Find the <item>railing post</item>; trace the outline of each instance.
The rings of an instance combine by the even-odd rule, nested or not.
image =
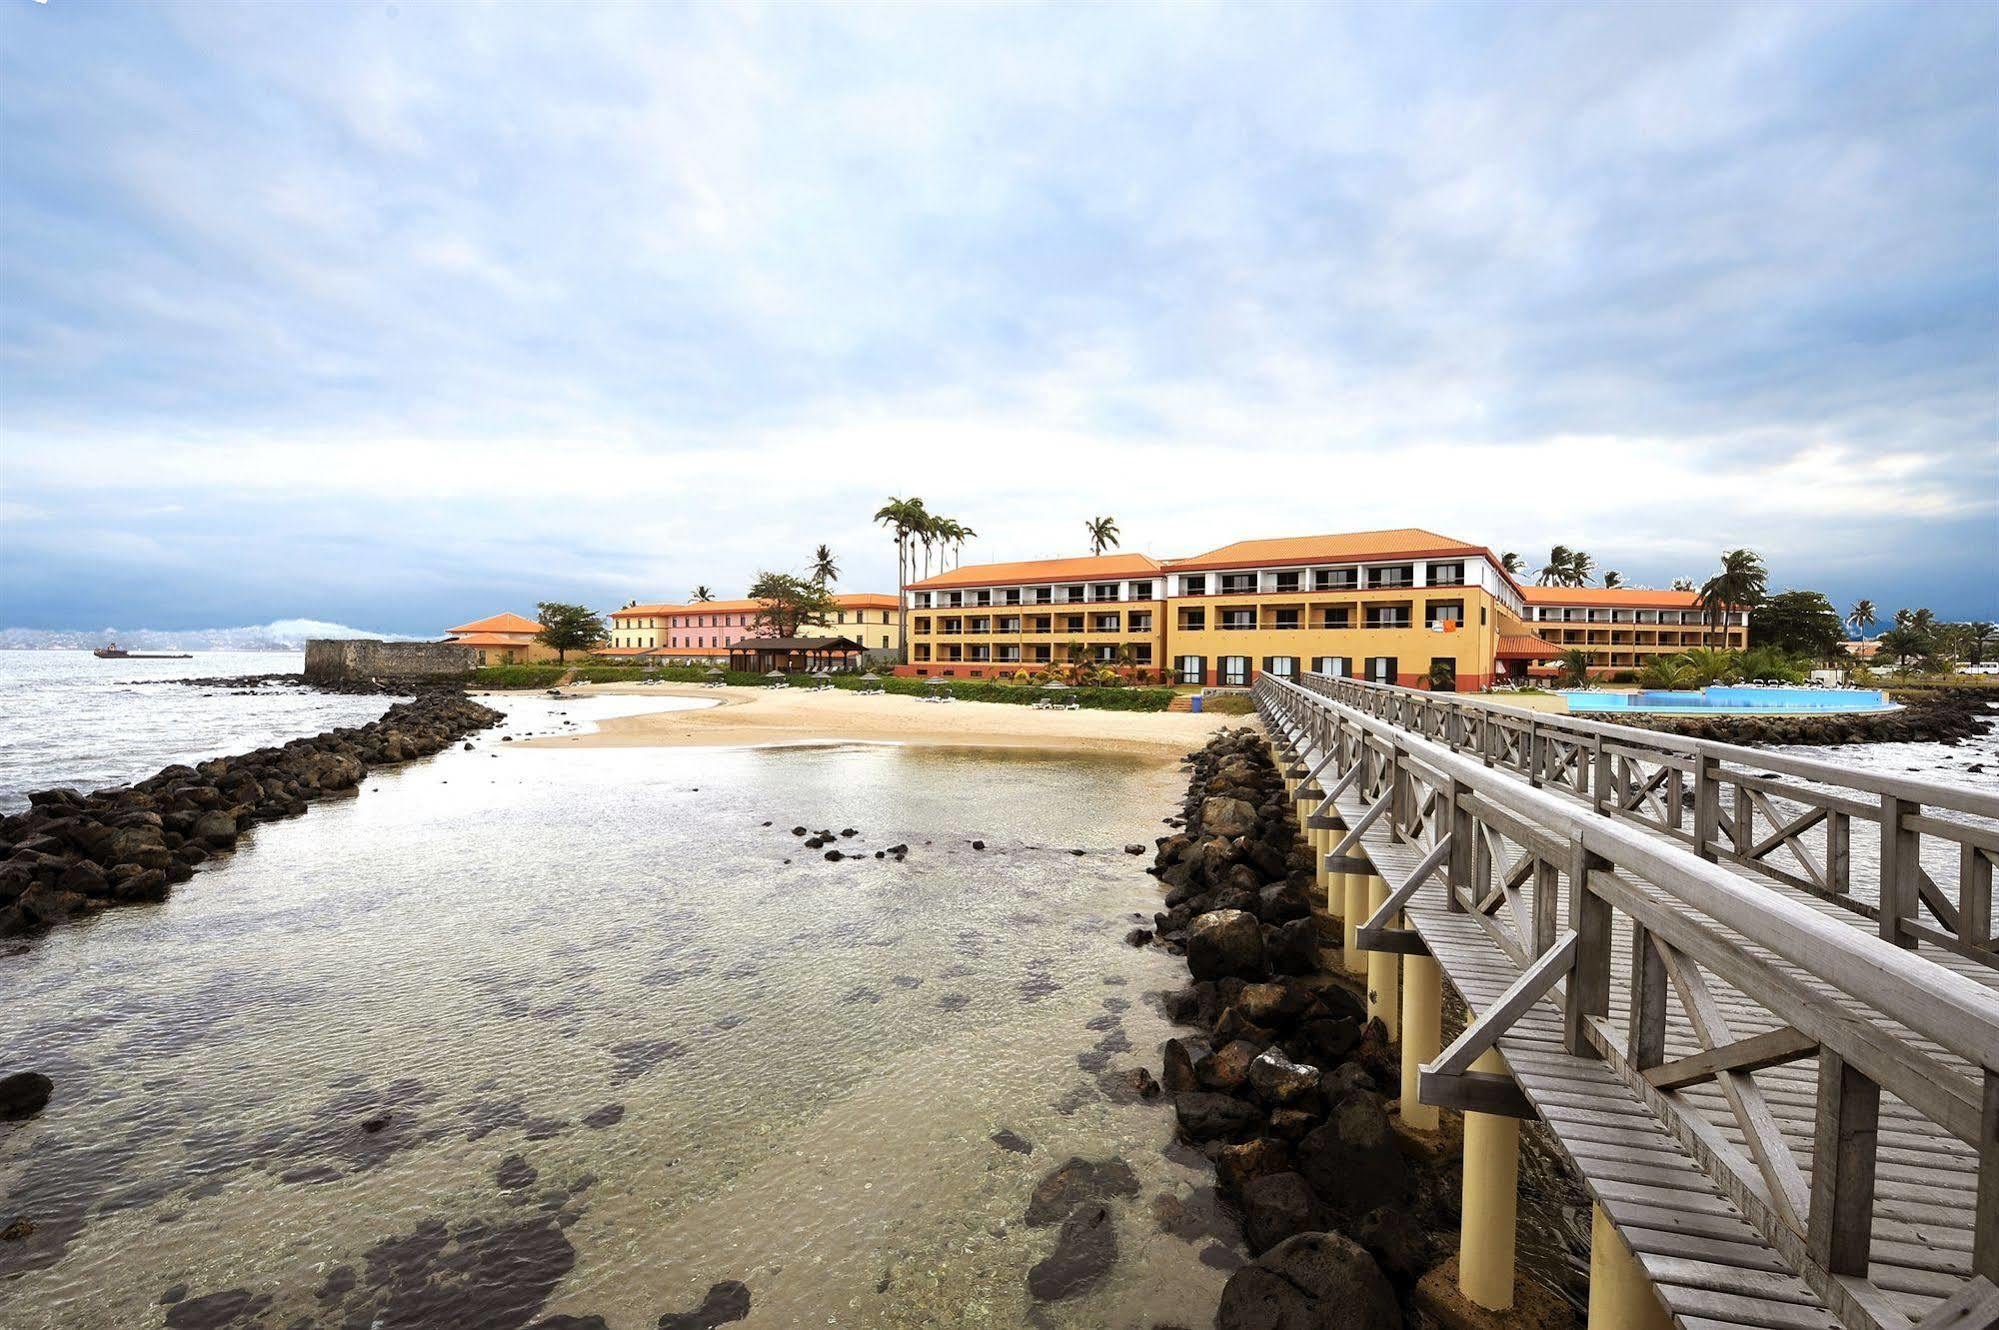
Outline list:
[[[1596,813],[1609,816],[1614,798],[1614,781],[1601,735],[1593,735],[1590,742],[1592,803]]]
[[[1719,831],[1722,787],[1719,760],[1704,751],[1696,753],[1694,792],[1695,806],[1693,835],[1695,853],[1704,860],[1713,861],[1717,858],[1715,844]]]
[[[1612,909],[1608,902],[1594,893],[1589,886],[1589,872],[1607,866],[1607,861],[1585,849],[1579,838],[1570,839],[1569,928],[1578,935],[1574,966],[1568,975],[1564,1016],[1564,1045],[1569,1054],[1588,1058],[1598,1055],[1588,1039],[1589,1018],[1608,1015],[1609,1005],[1612,932]]]
[[[1999,1073],[1989,1068],[1984,1071],[1978,1146],[1979,1166],[1976,1196],[1971,1273],[1999,1283]]]
[[[1812,1191],[1807,1227],[1807,1247],[1812,1260],[1831,1274],[1865,1276],[1869,1265],[1874,1204],[1880,1086],[1828,1048],[1820,1048]]]
[[[1471,852],[1476,835],[1474,817],[1468,803],[1472,790],[1461,781],[1453,780],[1449,788],[1451,808],[1450,828],[1452,843],[1446,869],[1447,907],[1450,912],[1462,913],[1465,909],[1460,893],[1468,889],[1472,881],[1473,861]]]
[[[1634,922],[1632,929],[1632,963],[1629,996],[1629,1059],[1636,1070],[1643,1071],[1664,1063],[1667,1005],[1667,977],[1658,942],[1643,925]]]
[[[1881,798],[1879,866],[1879,931],[1882,938],[1898,946],[1914,949],[1917,940],[1903,925],[1916,917],[1919,875],[1921,871],[1918,833],[1905,827],[1904,817],[1920,811],[1920,805],[1885,793]]]

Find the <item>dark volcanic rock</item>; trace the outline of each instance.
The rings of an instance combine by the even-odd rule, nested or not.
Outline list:
[[[1392,1288],[1370,1255],[1357,1244],[1335,1233],[1307,1232],[1290,1237],[1229,1277],[1215,1319],[1216,1330],[1401,1330],[1404,1321]]]
[[[752,1302],[750,1290],[740,1281],[725,1281],[711,1286],[699,1308],[689,1312],[664,1314],[658,1322],[658,1330],[713,1330],[717,1327],[740,1320],[748,1315]]]
[[[1135,1196],[1139,1189],[1138,1180],[1127,1163],[1119,1159],[1098,1162],[1072,1157],[1044,1176],[1032,1191],[1024,1219],[1029,1226],[1038,1227],[1056,1223],[1082,1203],[1106,1200],[1111,1196]]]
[[[1197,1141],[1225,1138],[1240,1134],[1259,1122],[1260,1116],[1254,1107],[1229,1095],[1209,1092],[1189,1092],[1176,1095],[1173,1103],[1180,1128],[1190,1138]]]
[[[1246,1182],[1240,1193],[1240,1204],[1244,1218],[1244,1232],[1252,1253],[1260,1255],[1294,1235],[1315,1229],[1318,1207],[1314,1195],[1302,1176],[1295,1172],[1286,1171],[1266,1174]]]
[[[1401,1200],[1408,1194],[1411,1180],[1407,1163],[1397,1148],[1388,1116],[1379,1097],[1366,1091],[1352,1091],[1338,1101],[1326,1123],[1308,1134],[1298,1147],[1299,1168],[1318,1196],[1340,1214],[1358,1215]]]
[[[11,1074],[0,1079],[0,1120],[23,1120],[39,1114],[49,1101],[53,1090],[53,1080],[42,1073],[25,1071]]]
[[[1217,979],[1230,976],[1253,979],[1262,977],[1265,972],[1264,941],[1261,926],[1254,915],[1240,910],[1221,909],[1202,915],[1188,926],[1186,940],[1189,968],[1196,979]]]
[[[1116,1225],[1108,1206],[1093,1202],[1075,1206],[1064,1220],[1052,1254],[1031,1268],[1028,1275],[1028,1292],[1038,1301],[1054,1301],[1077,1296],[1089,1290],[1106,1275],[1117,1259]]]

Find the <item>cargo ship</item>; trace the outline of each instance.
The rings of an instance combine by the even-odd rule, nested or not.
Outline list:
[[[190,659],[192,653],[133,653],[120,648],[114,642],[105,647],[94,649],[92,654],[98,658],[111,659]]]

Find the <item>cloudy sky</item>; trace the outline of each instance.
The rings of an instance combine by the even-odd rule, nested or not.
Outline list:
[[[1115,515],[1129,548],[1173,556],[1248,537],[1414,524],[1538,557],[1560,540],[1640,583],[1704,573],[1724,545],[1763,551],[1779,585],[1999,617],[1999,10],[1991,5],[936,6],[172,5],[0,2],[0,626],[197,626],[303,616],[416,633],[541,599],[681,598],[698,582],[727,592],[830,543],[852,589],[893,588],[893,549],[869,517],[888,494],[916,495],[978,530],[967,561],[1082,553],[1087,516]]]

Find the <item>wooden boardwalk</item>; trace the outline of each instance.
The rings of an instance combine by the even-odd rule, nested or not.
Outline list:
[[[1330,868],[1378,875],[1390,897],[1360,933],[1363,947],[1430,955],[1476,1019],[1422,1071],[1424,1102],[1539,1116],[1639,1263],[1672,1321],[1686,1327],[1887,1327],[1995,1324],[1995,1211],[1999,1211],[1999,975],[1990,928],[1991,860],[1999,850],[1999,800],[1913,783],[1853,779],[1794,759],[1314,676],[1304,688],[1270,679],[1258,684],[1258,705],[1283,763],[1332,848]],[[1502,1056],[1512,1083],[1471,1070],[1488,1049]]]

